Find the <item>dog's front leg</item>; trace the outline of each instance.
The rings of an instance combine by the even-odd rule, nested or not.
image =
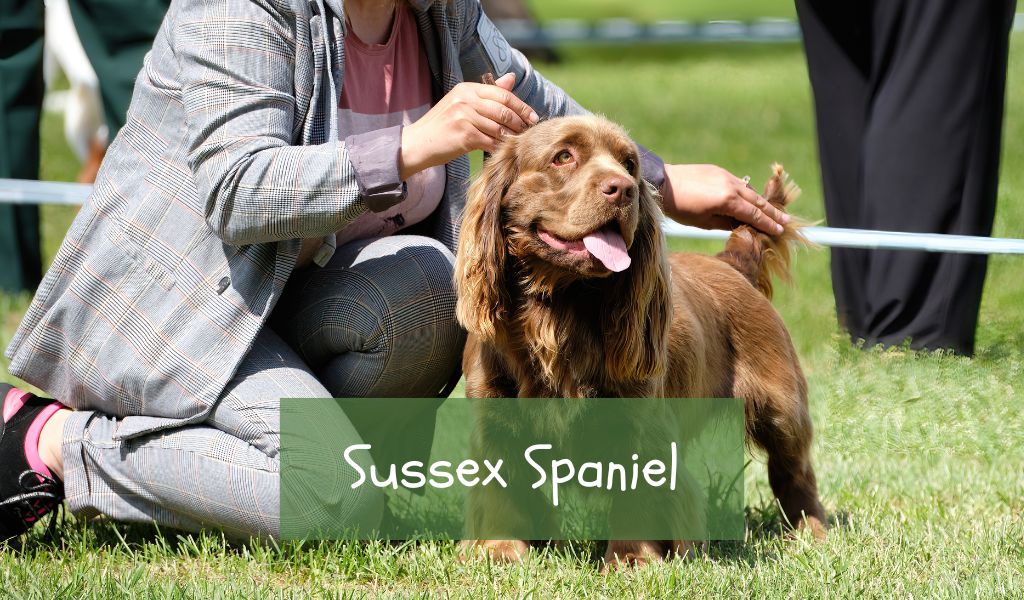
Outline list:
[[[702,542],[677,539],[667,542],[656,539],[673,538],[707,539],[707,501],[703,488],[681,461],[675,468],[678,479],[677,487],[670,490],[660,488],[647,490],[641,489],[628,496],[616,496],[612,502],[609,524],[612,534],[618,537],[631,537],[643,532],[656,540],[610,540],[604,561],[606,570],[643,565],[675,557],[687,558]],[[687,436],[671,422],[662,422],[657,418],[661,411],[653,410],[657,405],[639,403],[630,417],[636,421],[638,434],[630,438],[642,456],[662,456],[665,448],[671,448],[674,441],[685,449]],[[628,446],[619,454],[624,454],[629,450]]]
[[[504,461],[502,482],[471,487],[467,492],[465,510],[465,533],[468,540],[461,543],[463,559],[482,550],[494,560],[505,562],[523,560],[529,551],[530,543],[517,537],[550,537],[550,532],[557,530],[553,509],[541,490],[533,488],[528,483],[531,479],[525,464],[509,459],[521,452],[522,438],[507,427],[510,418],[519,423],[515,401],[500,399],[477,399],[473,405],[475,423],[470,442],[471,454],[478,462],[485,461],[495,464]]]
[[[468,490],[466,506],[466,535],[471,538],[460,543],[462,559],[468,559],[475,553],[484,552],[493,560],[501,562],[515,562],[525,558],[531,547],[530,542],[520,539],[508,539],[532,533],[543,534],[557,530],[552,510],[544,494],[540,492],[524,492],[530,487],[523,484],[523,478],[513,470],[508,473],[510,483],[520,490],[514,494],[502,487],[475,487]]]
[[[604,572],[625,568],[641,567],[647,564],[664,562],[666,549],[663,542],[643,540],[610,540],[604,559]]]

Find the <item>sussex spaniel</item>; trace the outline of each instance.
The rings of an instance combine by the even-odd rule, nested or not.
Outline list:
[[[459,320],[470,334],[463,361],[468,397],[690,397],[699,398],[732,397],[745,399],[747,438],[766,452],[770,484],[789,523],[823,537],[825,519],[810,458],[812,426],[808,410],[807,385],[787,330],[771,303],[771,277],[787,275],[790,242],[800,237],[794,225],[775,238],[743,225],[734,230],[721,255],[668,254],[660,224],[662,216],[658,194],[641,178],[638,148],[619,126],[597,116],[550,119],[507,141],[489,158],[470,192],[455,266]],[[611,562],[646,562],[686,548],[686,542],[612,541],[605,558]],[[764,193],[776,207],[783,208],[797,192],[777,165]],[[524,541],[473,541],[501,559],[521,556],[530,546]]]

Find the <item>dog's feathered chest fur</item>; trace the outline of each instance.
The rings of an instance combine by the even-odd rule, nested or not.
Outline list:
[[[569,398],[646,396],[651,391],[651,383],[648,379],[623,381],[611,376],[606,365],[606,349],[614,345],[606,338],[616,332],[607,330],[601,316],[606,307],[603,299],[609,293],[604,281],[576,283],[555,289],[540,289],[535,280],[530,285],[516,286],[511,292],[510,304],[512,314],[508,315],[507,325],[500,334],[503,340],[495,344],[485,344],[485,351],[491,358],[491,367],[503,374],[504,386],[509,396],[528,397],[562,397]]]

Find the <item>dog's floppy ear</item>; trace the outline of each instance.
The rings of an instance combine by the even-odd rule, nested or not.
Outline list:
[[[462,224],[455,266],[455,281],[457,293],[457,318],[468,331],[491,343],[504,328],[502,324],[508,316],[508,301],[505,285],[505,265],[507,249],[501,214],[501,201],[518,174],[515,157],[517,144],[516,138],[507,138],[496,152],[487,160],[481,173],[469,189],[465,213]]]
[[[633,263],[627,270],[612,276],[610,291],[606,293],[602,312],[606,367],[611,377],[626,381],[639,381],[660,375],[664,372],[667,353],[668,334],[672,309],[665,241],[661,226],[662,213],[659,198],[654,188],[640,179],[639,216],[637,230],[629,253]]]

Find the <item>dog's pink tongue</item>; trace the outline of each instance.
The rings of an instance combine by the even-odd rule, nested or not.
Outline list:
[[[622,237],[618,232],[608,229],[603,229],[582,238],[587,250],[610,270],[616,272],[622,272],[630,266],[631,260]]]

